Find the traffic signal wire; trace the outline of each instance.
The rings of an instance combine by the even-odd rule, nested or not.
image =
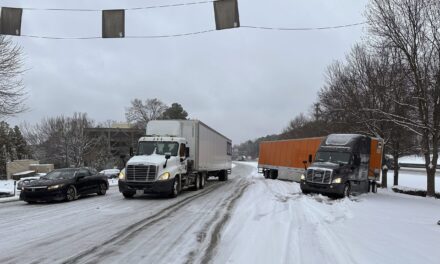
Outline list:
[[[255,26],[243,25],[239,28],[262,30],[283,31],[313,31],[326,30],[346,28],[359,26],[367,24],[367,22],[356,23],[350,24],[333,26],[317,27],[303,27],[293,28],[273,27],[269,27]],[[174,34],[156,35],[146,35],[130,36],[126,36],[123,38],[136,39],[151,39],[168,38],[189,36],[196,35],[204,34],[216,31],[218,31],[214,29],[208,29],[206,30],[183,33]],[[67,37],[47,36],[31,35],[23,34],[20,36],[24,37],[42,39],[65,40],[80,40],[101,39],[101,36],[77,37]]]

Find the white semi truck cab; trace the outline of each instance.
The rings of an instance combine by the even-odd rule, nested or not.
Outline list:
[[[227,180],[228,174],[231,170],[231,141],[222,135],[196,120],[162,120],[160,121],[150,121],[147,126],[147,136],[139,139],[136,155],[131,157],[120,175],[118,184],[120,192],[127,198],[131,198],[136,194],[161,193],[176,197],[183,188],[191,188],[195,190],[204,188],[207,176],[217,176],[221,180]]]

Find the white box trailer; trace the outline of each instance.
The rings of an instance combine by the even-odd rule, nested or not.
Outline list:
[[[178,137],[186,139],[188,143],[186,146],[189,147],[189,159],[194,161],[193,170],[197,171],[214,172],[225,170],[231,170],[232,164],[232,141],[215,130],[198,120],[155,120],[149,122],[147,126],[147,136],[169,136]]]
[[[176,196],[182,188],[191,187],[198,189],[204,187],[205,181],[208,176],[217,176],[221,182],[227,180],[232,167],[232,144],[231,140],[198,120],[155,120],[148,123],[146,131],[146,136],[139,139],[136,156],[132,157],[127,163],[124,174],[120,176],[119,188],[125,197],[131,197],[136,193],[140,191],[144,193],[162,193],[170,191],[172,196]]]

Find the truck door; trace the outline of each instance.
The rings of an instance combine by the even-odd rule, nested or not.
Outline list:
[[[186,148],[186,144],[181,143],[180,146],[179,152],[179,156],[181,164],[181,165],[179,169],[180,174],[186,174],[187,172],[187,168],[186,163],[187,165]]]
[[[357,191],[362,193],[363,192],[367,192],[368,190],[368,174],[370,159],[371,138],[367,137],[363,137],[360,141],[359,148],[360,162],[359,171],[357,177]]]

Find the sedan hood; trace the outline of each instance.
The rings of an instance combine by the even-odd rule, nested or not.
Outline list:
[[[47,179],[38,179],[40,180],[35,180],[30,182],[26,184],[23,185],[27,187],[47,186],[55,185],[60,184],[64,184],[72,182],[74,180],[68,179],[57,179],[53,180]]]

